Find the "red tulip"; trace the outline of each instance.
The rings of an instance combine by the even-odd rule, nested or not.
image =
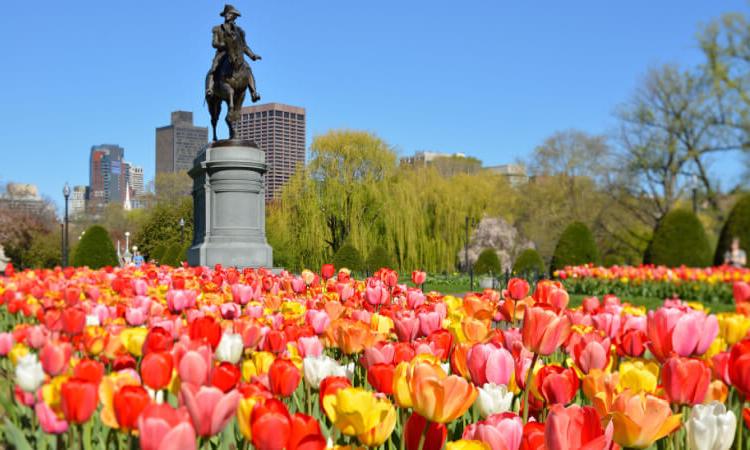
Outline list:
[[[195,319],[190,325],[190,339],[199,342],[205,342],[209,344],[214,351],[219,344],[222,334],[221,325],[215,321],[213,317],[209,316],[206,316]]]
[[[545,445],[547,450],[608,450],[612,448],[613,425],[610,421],[605,431],[602,427],[601,420],[594,407],[573,405],[566,408],[558,403],[550,408],[545,427]]]
[[[393,378],[395,370],[395,366],[392,364],[384,364],[380,363],[371,365],[367,370],[367,379],[370,384],[377,391],[387,395],[393,394]]]
[[[426,273],[422,271],[413,271],[412,274],[412,281],[416,286],[420,286],[424,284],[426,280]]]
[[[711,367],[713,376],[715,379],[723,381],[727,385],[732,385],[731,381],[729,377],[729,366],[730,352],[719,352],[711,358]]]
[[[746,399],[750,394],[750,338],[746,338],[741,341],[733,345],[731,349],[728,365],[729,369],[729,378],[733,387],[735,387]]]
[[[223,362],[214,368],[211,379],[211,384],[225,393],[235,388],[241,379],[241,373],[238,367],[228,362]]]
[[[447,436],[447,429],[445,424],[439,423],[429,422],[422,416],[414,412],[411,414],[404,427],[404,438],[407,450],[419,450],[419,443],[422,435],[427,427],[425,436],[425,440],[422,449],[425,450],[440,450],[445,443]]]
[[[39,354],[39,358],[43,368],[46,373],[51,376],[56,376],[63,372],[67,367],[72,351],[72,347],[70,343],[62,342],[48,342],[41,350]]]
[[[635,358],[641,357],[645,351],[648,342],[648,338],[643,330],[631,329],[621,335],[617,343],[618,354],[622,356],[629,356]]]
[[[174,339],[168,331],[161,327],[155,326],[149,330],[149,332],[143,344],[142,351],[144,355],[153,352],[171,351],[174,343]]]
[[[251,417],[251,427],[252,443],[257,450],[276,450],[285,448],[290,439],[291,429],[291,418],[285,405],[277,399],[270,399],[258,403],[254,406]]]
[[[321,268],[321,275],[324,280],[327,280],[333,277],[335,273],[335,267],[331,264],[324,264]]]
[[[137,420],[142,411],[150,404],[151,400],[148,393],[142,386],[127,385],[120,388],[113,396],[113,405],[116,419],[120,428],[124,430],[129,431],[137,428]]]
[[[325,437],[322,435],[319,423],[315,418],[305,414],[297,413],[291,416],[291,430],[288,441],[286,446],[286,450],[325,450],[327,443]]]
[[[524,279],[518,278],[511,278],[508,283],[507,292],[512,300],[520,300],[527,297],[530,289],[528,282]]]
[[[570,333],[571,327],[571,323],[567,316],[559,316],[552,310],[544,307],[534,306],[525,310],[522,329],[522,337],[523,345],[531,352],[546,356],[552,354],[567,338]]]
[[[667,399],[673,404],[684,405],[694,405],[702,403],[708,391],[709,384],[711,380],[711,372],[705,362],[698,359],[676,357],[672,357],[667,360],[662,369],[661,377]]]
[[[75,366],[74,370],[73,377],[83,381],[88,381],[98,386],[104,374],[104,367],[100,362],[89,359],[83,359]]]
[[[84,329],[86,321],[86,312],[79,308],[73,307],[71,308],[65,308],[62,312],[61,316],[62,324],[62,331],[72,336],[74,336],[82,333]]]
[[[66,420],[72,423],[81,424],[89,420],[95,411],[98,405],[98,386],[91,382],[74,378],[63,383],[60,390],[62,410]]]
[[[545,446],[545,423],[530,421],[523,428],[523,434],[521,444],[519,450],[547,450]]]
[[[174,409],[168,404],[159,404],[153,403],[146,406],[137,419],[141,450],[196,450],[196,438],[195,431],[190,422],[190,416],[185,408]]]
[[[575,372],[572,368],[566,368],[556,365],[545,365],[535,374],[534,383],[539,393],[546,403],[550,405],[555,404],[567,404],[572,401],[579,387],[579,380]]]
[[[301,380],[301,375],[299,369],[288,359],[277,358],[271,365],[268,373],[271,390],[274,394],[284,397],[291,396],[297,388]]]
[[[164,352],[152,352],[145,355],[141,363],[140,372],[143,380],[143,384],[155,390],[160,390],[166,388],[171,381],[173,368],[173,359],[170,353]]]
[[[137,363],[134,357],[129,354],[121,355],[116,357],[112,363],[112,367],[113,371],[118,371],[126,369],[136,369]]]

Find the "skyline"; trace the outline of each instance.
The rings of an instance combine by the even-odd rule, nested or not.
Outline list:
[[[374,131],[404,156],[422,150],[465,153],[491,165],[516,162],[555,131],[575,128],[591,133],[608,133],[614,126],[613,110],[628,98],[648,68],[667,62],[691,67],[703,61],[696,39],[701,26],[729,11],[748,11],[744,1],[727,1],[717,5],[699,1],[650,3],[642,0],[616,6],[587,0],[564,5],[502,5],[476,1],[459,9],[447,2],[414,1],[406,5],[391,1],[363,5],[334,0],[321,4],[257,4],[241,0],[233,4],[244,14],[237,22],[246,30],[250,47],[264,59],[252,64],[263,103],[278,102],[304,107],[308,113],[307,141],[335,127]],[[90,146],[108,143],[124,146],[130,162],[144,167],[147,181],[153,179],[155,128],[167,125],[172,110],[193,111],[198,127],[210,124],[203,102],[203,78],[211,62],[210,28],[219,23],[223,2],[192,3],[166,2],[104,5],[88,0],[73,5],[39,1],[33,27],[28,27],[23,4],[8,4],[0,21],[0,35],[4,59],[14,69],[0,73],[3,86],[11,86],[0,109],[5,149],[0,154],[0,181],[38,184],[40,192],[61,205],[63,184],[87,185],[87,162]],[[718,161],[713,167],[731,179],[739,174],[736,165]],[[219,134],[227,136],[222,118]],[[38,151],[38,157],[29,158],[29,151]],[[44,63],[32,64],[29,55]]]

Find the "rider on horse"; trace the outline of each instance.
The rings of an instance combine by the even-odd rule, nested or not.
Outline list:
[[[212,46],[217,50],[211,67],[207,75],[206,92],[206,98],[213,96],[215,89],[215,74],[221,63],[224,58],[229,56],[233,71],[238,71],[242,65],[245,65],[250,75],[250,89],[253,103],[261,99],[255,88],[255,81],[251,70],[244,60],[244,55],[247,55],[251,60],[256,61],[262,58],[253,52],[248,46],[245,40],[245,34],[243,30],[235,24],[236,18],[241,16],[240,12],[230,4],[226,4],[223,11],[220,15],[225,19],[224,23],[213,28]],[[232,54],[234,49],[238,50],[237,55]],[[233,59],[239,58],[239,61]]]

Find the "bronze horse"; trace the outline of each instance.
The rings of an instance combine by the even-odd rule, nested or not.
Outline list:
[[[236,139],[236,133],[233,123],[239,120],[244,99],[246,94],[246,90],[250,91],[252,102],[254,103],[260,100],[260,95],[256,92],[255,80],[251,70],[244,58],[244,42],[234,42],[227,46],[226,54],[221,58],[215,71],[207,75],[206,82],[206,100],[211,118],[213,141],[217,141],[216,126],[221,112],[222,102],[227,102],[228,110],[225,118],[229,131],[229,139]],[[213,88],[212,93],[208,88],[210,84],[208,79],[213,76]],[[253,60],[260,60],[261,56],[253,55]]]

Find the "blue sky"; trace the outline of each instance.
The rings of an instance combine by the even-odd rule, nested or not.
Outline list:
[[[523,158],[554,131],[575,127],[596,134],[613,130],[615,107],[628,98],[647,69],[663,63],[698,64],[703,60],[695,39],[701,26],[725,12],[749,10],[744,0],[513,1],[487,0],[446,1],[442,0],[318,1],[235,1],[235,5],[243,14],[238,23],[245,28],[250,46],[265,59],[252,65],[263,100],[304,106],[308,112],[308,139],[335,127],[372,130],[405,155],[423,149],[467,153],[493,165]],[[87,184],[89,148],[94,144],[115,143],[125,147],[126,159],[145,168],[148,180],[154,175],[154,128],[168,124],[171,110],[193,110],[198,124],[209,124],[202,97],[204,75],[211,62],[210,32],[224,4],[219,1],[74,0],[70,1],[5,2],[0,8],[0,85],[3,91],[0,103],[0,181],[31,182],[59,203],[63,183]],[[735,166],[726,158],[714,167],[736,177]]]

